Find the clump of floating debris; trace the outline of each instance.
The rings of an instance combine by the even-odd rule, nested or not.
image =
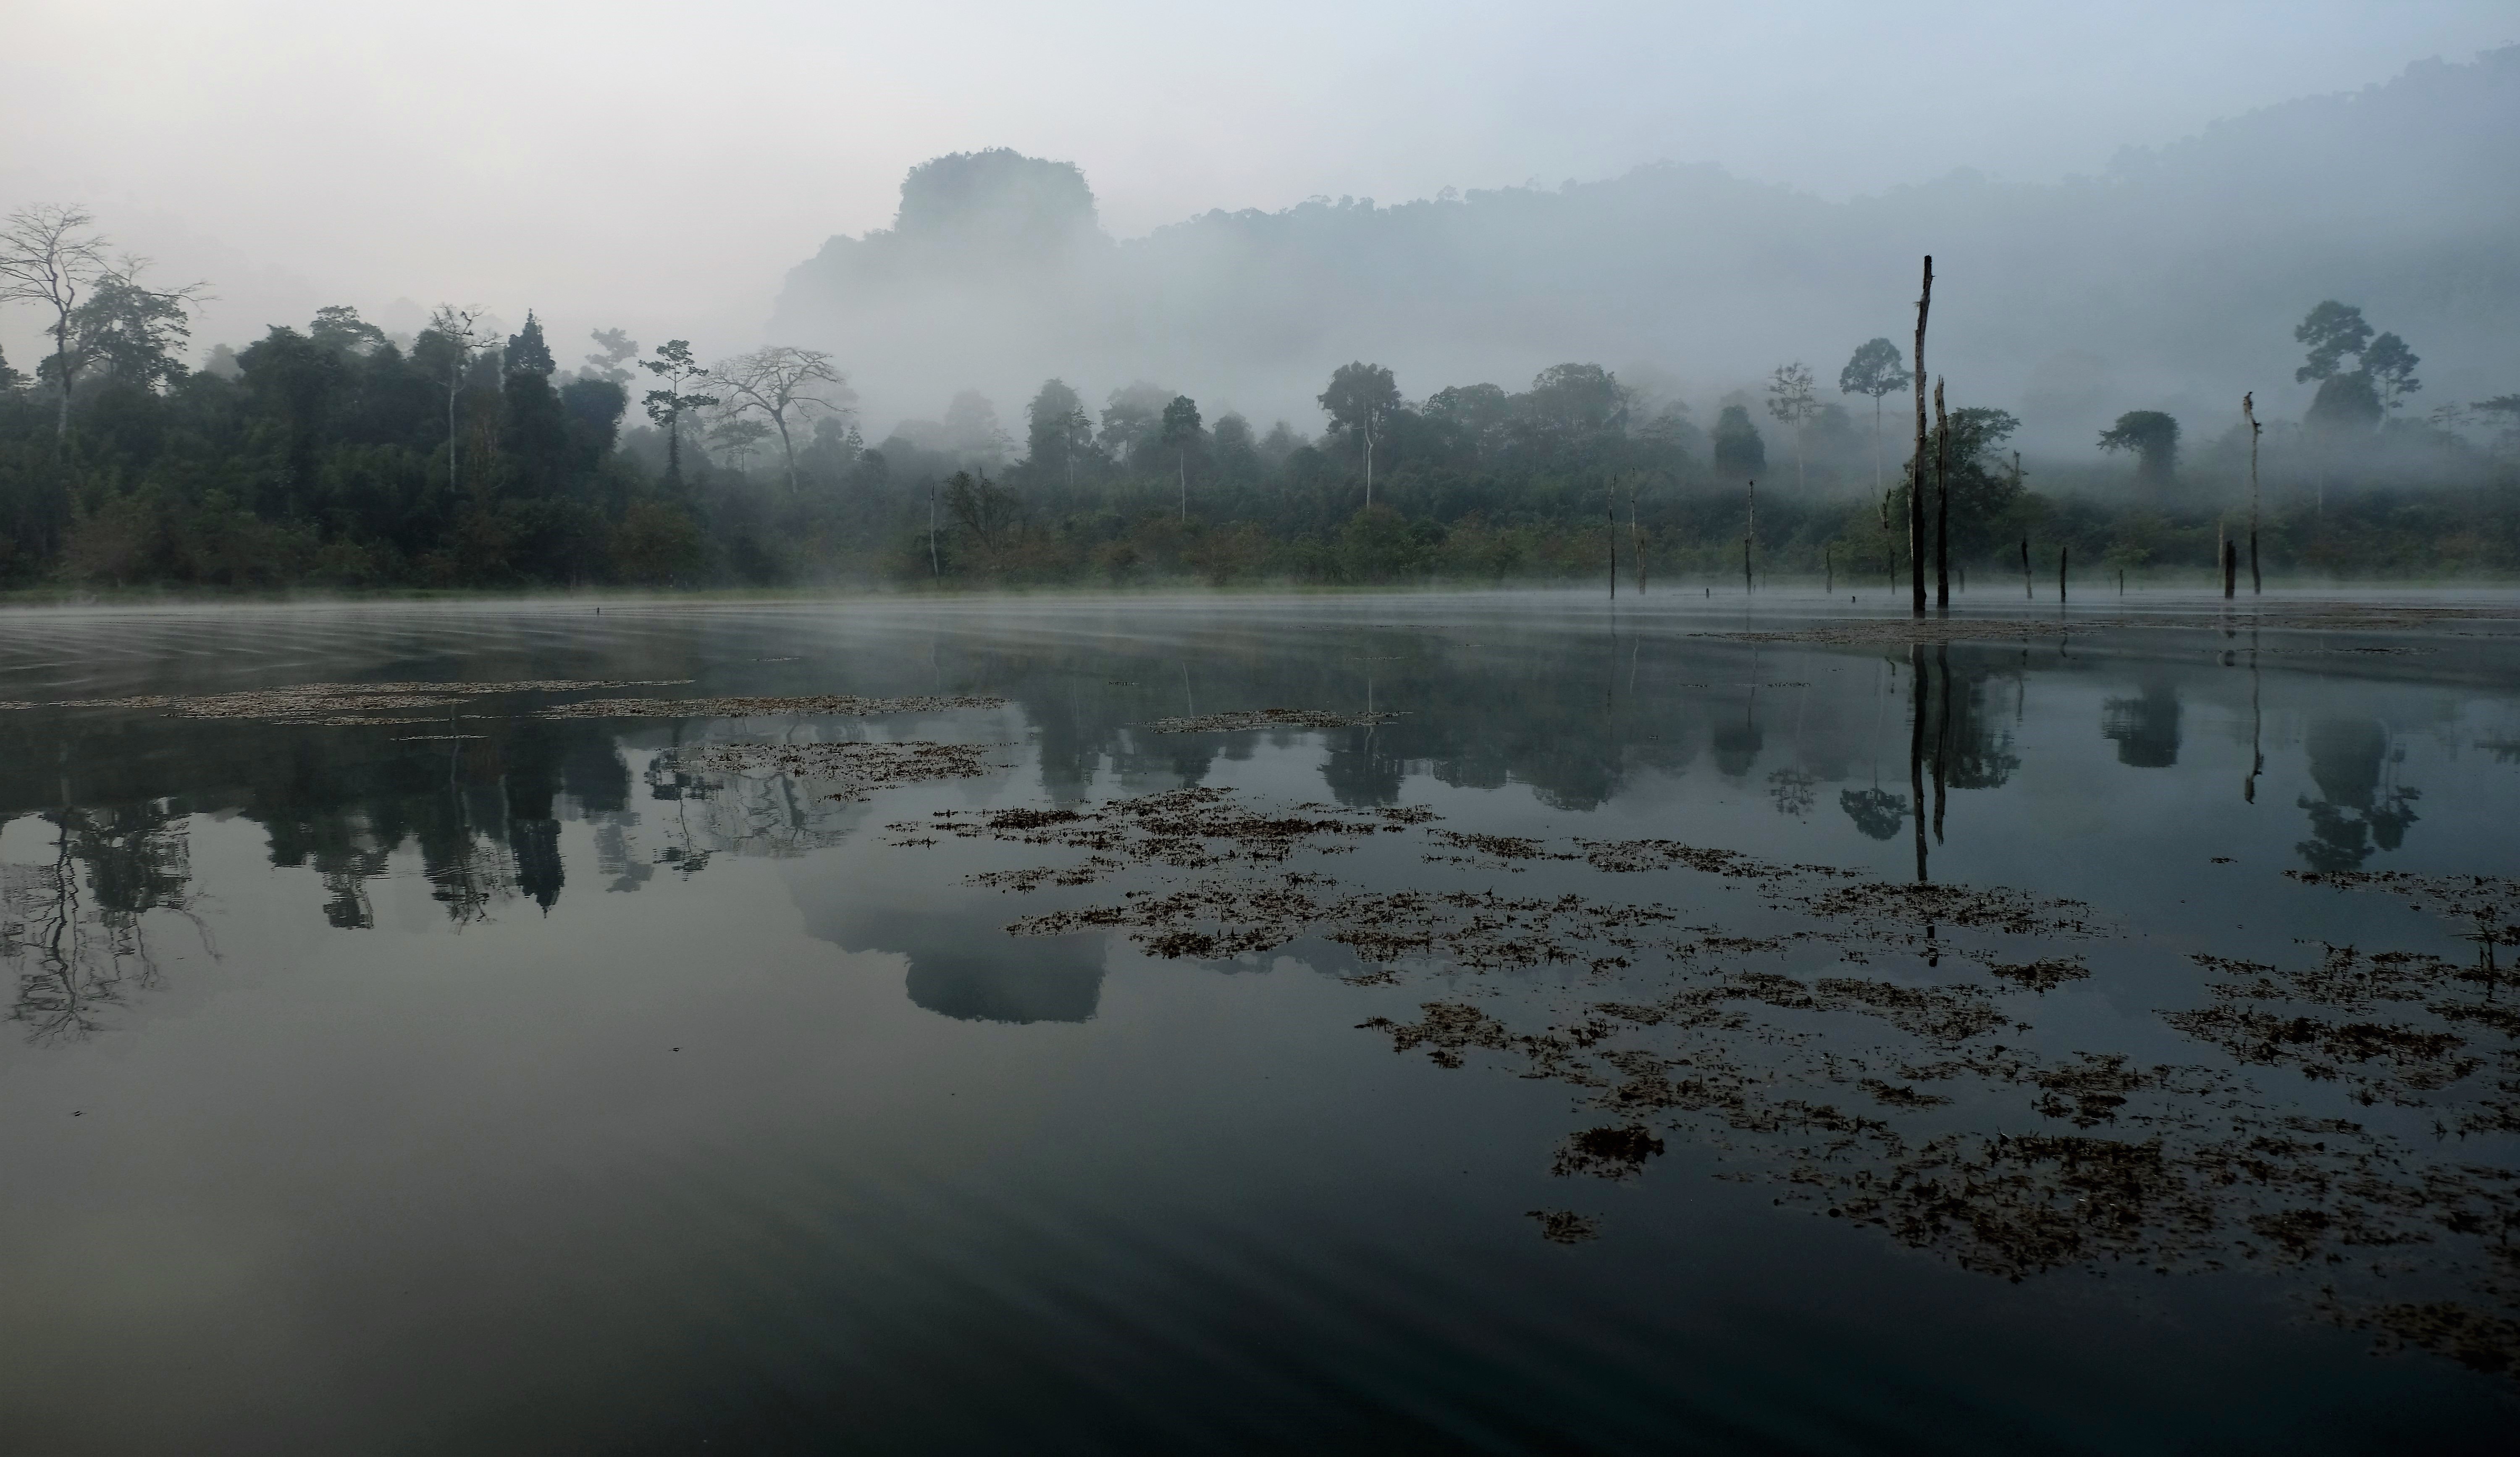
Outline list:
[[[1236,732],[1269,729],[1323,730],[1372,726],[1396,719],[1397,714],[1385,712],[1359,712],[1343,713],[1319,710],[1270,707],[1187,717],[1168,717],[1150,722],[1145,727],[1155,734]]]
[[[999,769],[985,755],[995,746],[916,741],[845,741],[829,743],[711,745],[677,752],[677,762],[696,771],[742,775],[784,775],[794,779],[836,784],[844,787],[828,797],[863,799],[876,791],[939,780],[985,777]]]
[[[548,706],[537,716],[557,718],[671,717],[868,716],[1003,707],[1005,699],[987,696],[949,696],[871,697],[852,695],[816,695],[788,697],[643,698],[601,699]]]
[[[458,708],[485,697],[514,694],[553,694],[675,685],[689,680],[520,680],[497,682],[430,683],[418,682],[318,683],[207,695],[145,695],[114,699],[60,701],[48,706],[160,711],[181,717],[202,719],[248,719],[294,725],[350,726],[365,724],[413,724],[443,720],[445,713],[418,711]],[[0,707],[33,707],[32,704],[6,704]]]
[[[942,810],[928,819],[888,825],[897,845],[927,843],[938,834],[1089,851],[1090,858],[1080,865],[978,876],[975,882],[1028,890],[1044,884],[1082,885],[1133,864],[1203,869],[1236,862],[1279,864],[1301,848],[1335,852],[1376,833],[1399,833],[1428,813],[1418,807],[1357,811],[1311,803],[1276,813],[1254,809],[1220,788],[1198,787],[1105,802],[1086,810],[1016,808],[989,811]]]

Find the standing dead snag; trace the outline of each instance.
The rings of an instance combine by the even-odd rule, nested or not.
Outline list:
[[[1949,492],[1948,485],[1948,418],[1945,407],[1944,382],[1938,377],[1934,388],[1936,483],[1937,487],[1936,555],[1936,604],[1938,609],[1947,610],[1950,605],[1950,577],[1948,548]]]
[[[2020,541],[2020,559],[2024,576],[2025,600],[2035,600],[2031,560],[2026,536]]]
[[[1912,615],[1922,615],[1926,605],[1924,578],[1924,511],[1922,495],[1922,467],[1926,446],[1926,382],[1923,353],[1932,281],[1932,257],[1925,254],[1914,340],[1914,443],[1910,472],[1909,527]]]
[[[1752,572],[1752,555],[1755,536],[1755,478],[1747,481],[1747,516],[1743,540],[1745,593],[1755,592],[1755,585]]]
[[[1610,496],[1606,503],[1607,529],[1605,536],[1608,552],[1609,577],[1609,597],[1614,603],[1616,596],[1618,571],[1616,550],[1616,530],[1615,496]]]
[[[2060,543],[2058,584],[2059,582],[2059,604],[2066,602],[2069,547]]]
[[[1629,502],[1631,509],[1632,547],[1637,576],[1637,592],[1642,596],[1646,589],[1646,575],[1645,553],[1638,505],[1638,476],[1632,472],[1629,478]]]
[[[2259,436],[2263,430],[2254,417],[2252,391],[2243,394],[2243,415],[2250,432],[2250,487],[2251,505],[2249,534],[2249,552],[2254,595],[2262,594],[2263,588],[2258,547],[2259,498],[2258,456]]]

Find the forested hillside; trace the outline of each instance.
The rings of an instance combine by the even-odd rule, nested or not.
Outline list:
[[[2272,413],[2298,417],[2311,393],[2291,380],[2289,330],[2313,301],[2343,297],[2423,345],[2437,390],[2462,399],[2508,391],[2520,323],[2520,46],[2458,65],[2428,63],[2358,93],[2303,99],[2232,118],[2175,145],[2124,154],[2100,174],[2048,186],[1955,171],[1940,181],[1834,203],[1700,164],[1656,164],[1609,180],[1536,183],[1401,203],[1324,198],[1281,210],[1216,210],[1131,240],[1103,234],[1086,176],[1071,165],[1000,152],[938,159],[911,174],[894,226],[860,238],[837,237],[792,272],[773,315],[773,335],[848,359],[879,412],[926,415],[963,387],[1009,400],[1053,374],[1099,391],[1148,377],[1267,416],[1298,415],[1329,363],[1362,357],[1389,364],[1413,398],[1466,380],[1522,381],[1560,359],[1594,359],[1631,379],[1668,378],[1700,408],[1788,360],[1835,361],[1862,339],[1902,334],[1920,253],[1934,253],[1943,277],[1935,369],[1971,399],[2015,413],[2032,454],[2079,452],[2122,411],[2230,412],[2246,388]],[[1969,139],[1918,136],[1917,147],[1966,157]]]

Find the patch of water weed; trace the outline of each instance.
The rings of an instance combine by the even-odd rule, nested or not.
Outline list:
[[[1568,1245],[1580,1244],[1595,1238],[1598,1235],[1598,1219],[1571,1210],[1532,1209],[1525,1215],[1538,1221],[1542,1237],[1553,1243]]]
[[[293,725],[338,726],[409,724],[442,721],[447,714],[418,710],[452,709],[489,696],[586,692],[649,686],[669,686],[690,680],[585,681],[581,680],[520,680],[498,682],[439,683],[403,682],[304,684],[279,688],[200,695],[143,695],[114,699],[59,701],[47,706],[159,711],[180,717],[202,719],[248,719]],[[28,708],[36,704],[0,704],[0,708]]]
[[[1558,1177],[1587,1176],[1624,1182],[1638,1178],[1648,1160],[1665,1152],[1664,1141],[1642,1125],[1622,1124],[1592,1127],[1569,1135],[1552,1160],[1552,1174]]]
[[[1372,726],[1393,720],[1400,715],[1386,712],[1348,712],[1273,707],[1153,720],[1145,726],[1151,732],[1169,734],[1238,732],[1269,729],[1322,730]]]
[[[1219,788],[1195,787],[1111,801],[1081,809],[1022,807],[990,811],[942,810],[923,820],[887,825],[896,846],[917,843],[939,835],[1087,851],[1089,858],[1074,865],[994,873],[975,882],[1012,889],[1032,889],[1043,884],[1083,885],[1135,865],[1204,869],[1236,863],[1283,863],[1299,849],[1335,854],[1376,834],[1401,833],[1426,811],[1409,807],[1388,811],[1362,811],[1308,804],[1289,810],[1257,809]]]
[[[914,741],[846,741],[842,742],[767,745],[723,744],[679,751],[674,757],[681,766],[698,771],[743,775],[773,774],[844,786],[830,798],[862,799],[875,792],[922,782],[984,777],[998,770],[985,756],[993,746]]]
[[[926,695],[903,697],[868,697],[853,695],[811,695],[788,697],[726,697],[675,699],[643,698],[612,698],[551,706],[536,715],[548,718],[682,717],[867,716],[1003,707],[1006,701],[998,697]]]

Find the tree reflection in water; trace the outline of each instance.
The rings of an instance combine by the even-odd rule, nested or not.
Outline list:
[[[2300,797],[2296,803],[2310,818],[2311,838],[2296,844],[2296,850],[2313,870],[2329,872],[2359,869],[2377,850],[2396,850],[2402,845],[2407,829],[2419,818],[2410,807],[2421,791],[2397,784],[2396,773],[2405,756],[2382,724],[2374,720],[2331,718],[2314,722],[2308,736],[2309,768],[2320,797]]]
[[[150,911],[168,911],[188,920],[210,950],[209,931],[191,905],[187,821],[160,803],[118,810],[60,809],[36,817],[53,832],[53,855],[48,861],[0,865],[0,951],[18,983],[8,1019],[26,1025],[28,1039],[39,1043],[85,1039],[104,1027],[107,1013],[158,981],[159,966],[144,919]]]

